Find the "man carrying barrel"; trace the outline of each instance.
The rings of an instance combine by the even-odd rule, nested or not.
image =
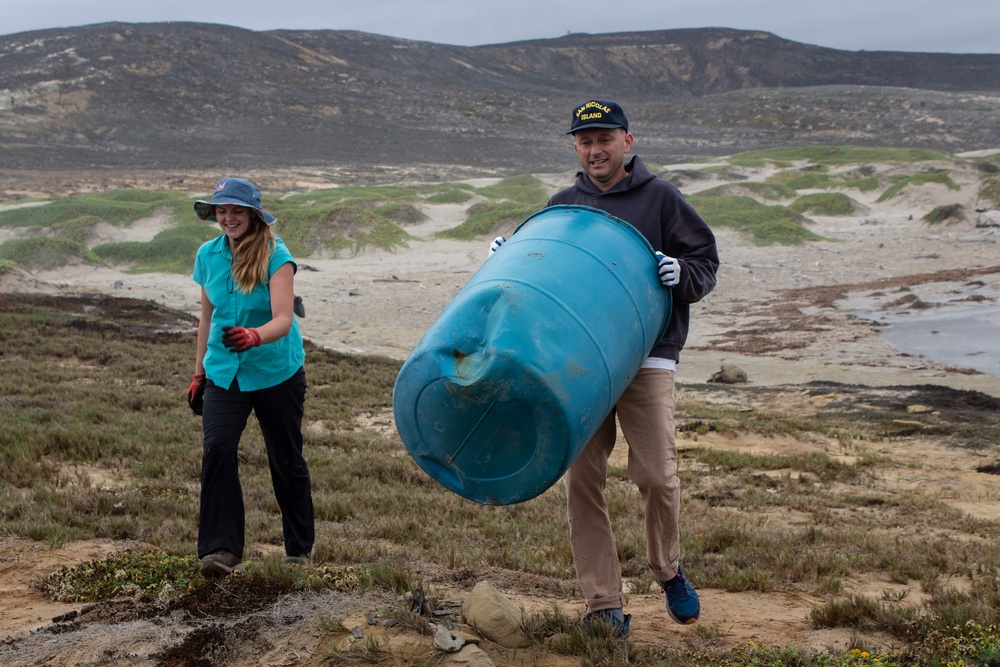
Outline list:
[[[610,625],[619,637],[628,638],[631,616],[623,612],[625,599],[620,565],[604,493],[609,458],[617,440],[616,417],[629,447],[628,474],[643,498],[648,567],[665,593],[667,610],[672,619],[681,624],[695,623],[700,613],[700,600],[681,568],[679,517],[680,494],[674,426],[675,370],[689,330],[690,305],[704,298],[715,286],[719,261],[714,235],[706,223],[685,200],[676,187],[651,173],[638,156],[625,160],[635,141],[622,108],[615,102],[591,100],[574,108],[569,132],[581,167],[574,185],[553,195],[547,205],[580,205],[600,209],[633,225],[649,242],[659,257],[658,273],[663,286],[672,290],[672,311],[668,326],[611,412],[566,473],[567,513],[574,562],[587,607],[584,623],[602,622]],[[505,237],[498,237],[491,246],[491,254],[501,247]]]

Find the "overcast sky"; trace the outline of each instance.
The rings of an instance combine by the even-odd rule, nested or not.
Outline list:
[[[0,34],[114,21],[131,22],[190,21],[224,24],[257,30],[290,29],[358,30],[383,35],[453,45],[476,45],[558,37],[570,33],[599,33],[687,28],[718,27],[766,31],[797,42],[846,50],[970,53],[1000,54],[1000,0],[443,0],[243,0],[239,2],[192,0],[0,0]]]

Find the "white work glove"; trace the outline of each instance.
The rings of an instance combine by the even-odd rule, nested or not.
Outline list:
[[[658,267],[658,271],[661,283],[667,287],[674,287],[679,283],[681,271],[681,266],[677,259],[665,255],[657,250],[656,255],[659,260]]]
[[[490,246],[489,250],[488,257],[491,257],[501,246],[507,239],[503,236],[497,236],[493,241]]]

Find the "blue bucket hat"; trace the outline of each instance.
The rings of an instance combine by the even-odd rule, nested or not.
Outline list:
[[[614,102],[598,100],[591,100],[574,108],[571,123],[571,129],[565,134],[573,134],[578,131],[593,128],[611,129],[620,127],[628,132],[628,121],[620,105]]]
[[[217,221],[213,207],[217,205],[229,204],[241,206],[255,210],[267,225],[272,225],[276,220],[275,216],[263,210],[261,206],[261,192],[254,184],[246,180],[235,178],[229,178],[218,181],[212,199],[208,201],[199,200],[194,203],[194,208],[199,218],[205,220]]]

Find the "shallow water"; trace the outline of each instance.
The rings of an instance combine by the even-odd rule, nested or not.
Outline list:
[[[946,291],[938,289],[936,294],[930,289],[919,298],[931,307],[921,308],[893,308],[883,305],[881,310],[873,310],[877,300],[871,297],[849,309],[853,314],[886,325],[882,336],[900,351],[939,363],[961,368],[967,368],[994,375],[1000,375],[1000,292],[995,285],[954,287]]]
[[[1000,376],[1000,306],[994,305],[975,309],[947,307],[937,310],[894,315],[878,320],[889,325],[883,333],[885,338],[901,351],[953,366],[973,369]]]

